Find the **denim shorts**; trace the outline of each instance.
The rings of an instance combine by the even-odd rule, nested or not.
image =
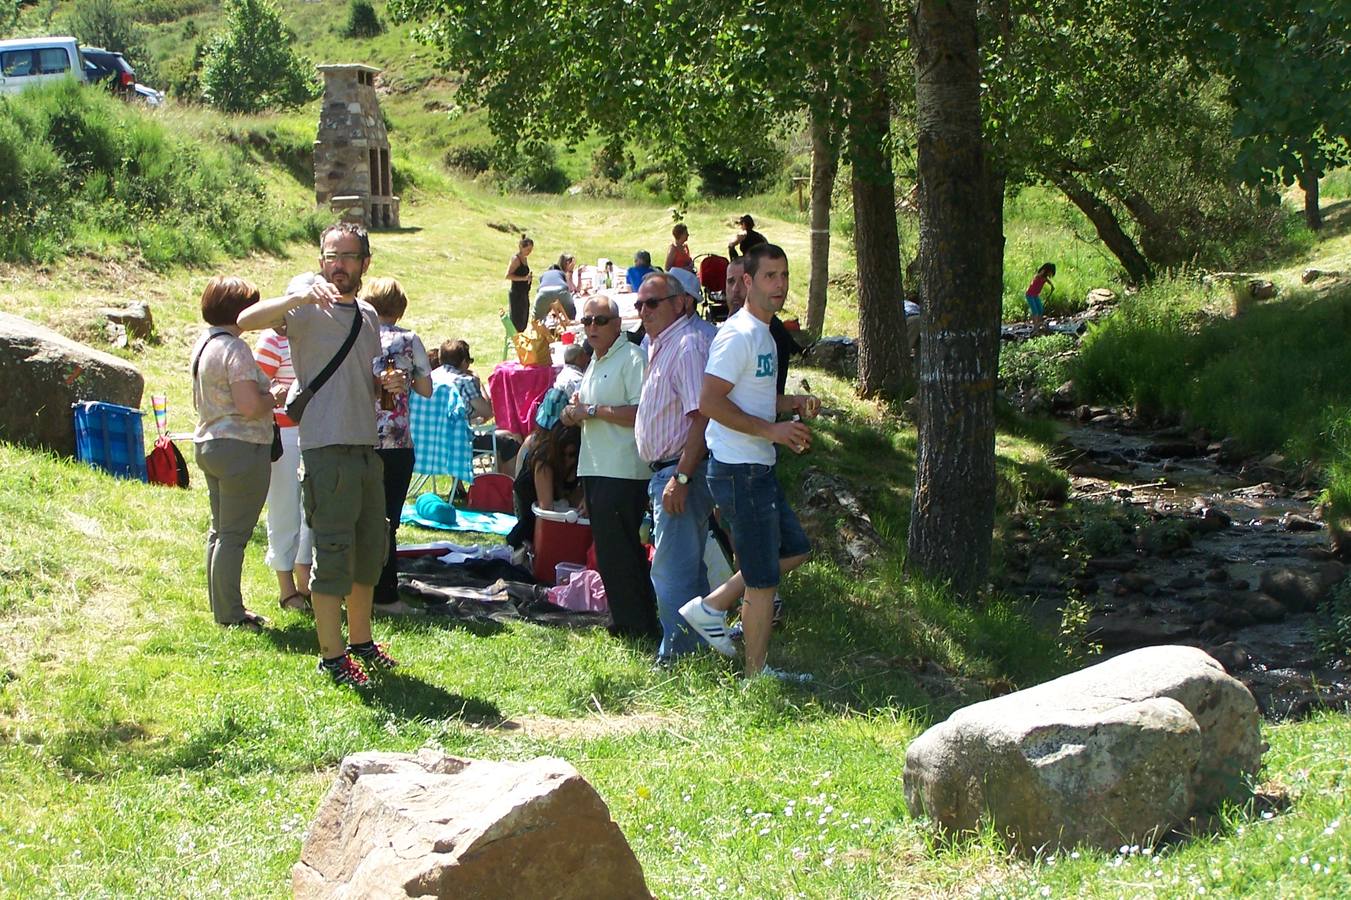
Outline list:
[[[1043,302],[1039,296],[1028,294],[1024,296],[1032,316],[1042,316],[1044,311]]]
[[[730,528],[740,570],[748,588],[776,588],[780,581],[779,560],[807,554],[812,547],[794,512],[787,503],[773,466],[758,464],[725,464],[710,458],[707,477],[708,486],[725,522]]]

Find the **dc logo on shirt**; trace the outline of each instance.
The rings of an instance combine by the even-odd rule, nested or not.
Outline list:
[[[762,354],[757,356],[757,365],[755,373],[755,377],[772,377],[776,375],[775,354],[771,353],[769,354]]]

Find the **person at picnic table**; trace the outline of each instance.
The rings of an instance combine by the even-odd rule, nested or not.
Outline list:
[[[555,302],[560,304],[566,312],[569,320],[575,319],[576,314],[574,294],[580,293],[580,287],[576,279],[576,262],[573,254],[565,253],[560,256],[559,261],[541,274],[534,304],[534,318],[541,321],[545,319],[551,307]]]
[[[762,234],[755,230],[755,222],[752,216],[744,213],[737,221],[739,229],[728,246],[728,254],[730,259],[734,260],[748,253],[753,248],[767,243],[767,239]]]
[[[591,358],[590,347],[584,343],[574,343],[563,346],[563,366],[557,375],[550,389],[541,397],[536,410],[532,433],[552,428],[557,421],[562,410],[577,391]]]
[[[374,362],[374,373],[378,376],[391,370],[403,376],[403,383],[395,389],[382,388],[376,408],[377,453],[383,463],[385,514],[388,524],[388,553],[374,591],[374,610],[386,614],[406,614],[412,610],[399,598],[397,572],[397,538],[404,502],[413,474],[415,454],[409,423],[409,386],[424,398],[432,394],[431,368],[426,349],[417,334],[397,324],[407,310],[408,300],[399,282],[392,277],[374,278],[364,287],[361,297],[377,311],[380,322],[381,357]]]
[[[298,611],[309,611],[310,576],[313,547],[313,533],[303,520],[298,424],[279,406],[273,414],[281,436],[283,451],[281,457],[273,462],[266,501],[267,565],[274,570],[278,583],[280,608]],[[262,372],[269,377],[274,392],[284,397],[295,379],[287,336],[274,330],[267,330],[254,347],[254,358]]]
[[[661,665],[698,648],[700,641],[678,612],[690,599],[707,594],[709,587],[704,552],[713,502],[706,480],[705,419],[699,408],[703,373],[711,340],[684,312],[682,289],[672,273],[649,275],[639,290],[637,306],[650,342],[647,365],[635,423],[635,438],[639,454],[651,469],[648,491],[653,513],[651,578],[656,596],[662,637],[656,658]]]
[[[382,461],[376,451],[377,436],[375,408],[380,389],[397,390],[406,385],[402,373],[374,376],[372,367],[381,354],[380,323],[375,308],[357,297],[371,260],[369,236],[361,225],[344,222],[326,228],[320,239],[320,272],[304,280],[294,279],[286,295],[257,303],[240,313],[238,323],[243,330],[286,329],[297,380],[291,395],[301,386],[311,392],[300,423],[299,441],[304,471],[302,486],[306,520],[314,531],[315,547],[311,597],[320,652],[319,673],[326,673],[335,684],[362,687],[369,683],[371,671],[394,669],[399,663],[373,640],[371,626],[374,587],[384,566],[388,543]],[[315,390],[313,383],[324,369],[332,372]],[[347,612],[348,642],[343,641],[343,607]],[[296,405],[288,400],[288,410],[294,417]]]
[[[582,484],[577,474],[578,461],[582,437],[580,428],[555,423],[554,427],[537,431],[528,448],[522,451],[522,458],[513,484],[513,504],[518,523],[506,537],[507,545],[518,549],[533,543],[536,516],[532,506],[557,512],[578,509],[580,515],[586,515]]]
[[[508,302],[509,315],[512,323],[517,332],[523,332],[529,323],[530,311],[530,289],[533,278],[527,259],[533,250],[535,241],[523,235],[519,242],[517,250],[509,262],[505,277],[510,283]]]
[[[667,271],[677,268],[694,271],[694,261],[688,246],[689,234],[688,227],[683,223],[678,223],[672,228],[673,241],[668,250],[665,263],[665,267]]]
[[[571,402],[560,414],[562,424],[582,426],[582,445],[577,474],[582,478],[596,552],[597,566],[609,600],[614,635],[659,641],[661,634],[646,552],[638,537],[647,504],[647,484],[652,473],[639,456],[633,432],[645,366],[643,352],[634,344],[621,338],[620,310],[613,298],[602,296],[587,300],[581,320],[595,356]]]
[[[772,669],[767,663],[773,605],[781,575],[796,568],[809,557],[811,546],[786,498],[776,472],[775,444],[782,444],[797,454],[810,448],[812,433],[806,422],[819,414],[820,401],[812,395],[783,395],[775,392],[776,349],[767,329],[772,314],[782,308],[788,289],[788,260],[781,248],[766,243],[749,253],[742,276],[748,292],[743,309],[724,323],[710,349],[702,385],[699,411],[709,419],[706,435],[710,456],[707,481],[716,503],[730,527],[740,570],[706,596],[693,598],[680,609],[680,614],[715,651],[730,657],[737,653],[726,629],[726,614],[744,594],[745,677],[764,675],[786,680],[807,681],[810,677]],[[776,422],[778,414],[796,414],[791,421]]]
[[[469,345],[463,340],[448,340],[441,345],[439,357],[442,365],[432,371],[431,378],[434,385],[443,383],[452,385],[459,393],[469,411],[469,421],[471,425],[486,423],[495,417],[491,401],[484,391],[481,380],[470,368],[473,362]],[[514,474],[516,457],[521,445],[520,441],[508,432],[499,429],[494,433],[475,434],[472,441],[474,450],[496,453],[497,471],[507,474]]]
[[[641,285],[643,278],[655,270],[651,262],[651,254],[645,250],[640,250],[635,253],[633,266],[629,267],[626,272],[626,281],[630,291],[636,292]]]
[[[206,539],[206,574],[209,604],[217,624],[259,632],[267,620],[249,610],[243,602],[241,584],[244,553],[267,496],[270,482],[273,433],[272,411],[282,395],[273,393],[269,379],[259,368],[235,321],[241,312],[259,302],[260,292],[250,283],[237,277],[215,276],[208,283],[200,299],[201,315],[209,327],[196,343],[191,355],[193,400],[199,419],[193,438],[196,461],[205,476],[209,496],[210,524]]]

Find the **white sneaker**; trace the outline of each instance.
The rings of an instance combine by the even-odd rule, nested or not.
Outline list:
[[[783,682],[790,683],[804,684],[812,682],[814,679],[810,673],[797,673],[776,669],[766,664],[756,677],[769,677]]]
[[[705,609],[701,597],[696,596],[681,607],[679,613],[692,629],[704,639],[713,650],[726,657],[736,657],[736,649],[727,634],[726,614],[709,612]]]

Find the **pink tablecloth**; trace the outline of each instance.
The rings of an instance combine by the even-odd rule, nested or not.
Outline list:
[[[497,428],[521,435],[527,435],[531,430],[530,412],[539,399],[552,385],[556,376],[556,370],[550,366],[523,366],[516,362],[502,362],[495,367],[489,377],[489,391]]]

